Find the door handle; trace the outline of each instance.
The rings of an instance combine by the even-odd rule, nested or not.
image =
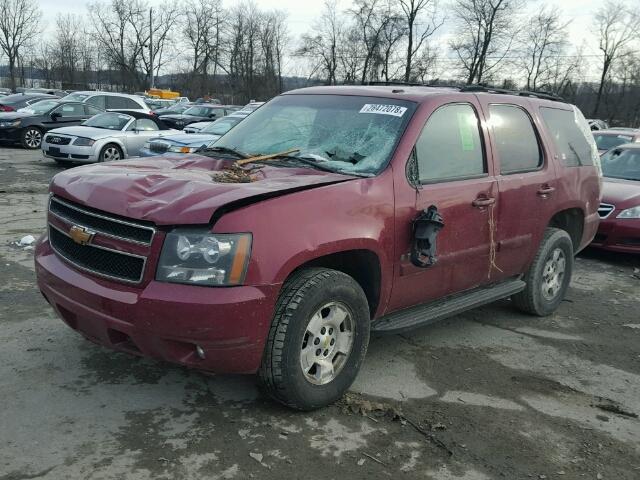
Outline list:
[[[555,190],[555,188],[551,186],[547,185],[543,185],[537,192],[537,196],[538,195],[542,197],[546,197],[553,193]]]
[[[479,197],[472,202],[472,206],[476,207],[477,208],[484,208],[489,206],[495,204],[495,198],[491,197]]]

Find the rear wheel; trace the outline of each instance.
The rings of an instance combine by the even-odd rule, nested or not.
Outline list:
[[[571,280],[574,258],[572,240],[566,231],[555,228],[547,228],[539,249],[530,268],[523,279],[527,285],[523,291],[511,297],[516,306],[524,312],[539,316],[548,316],[556,310],[564,298]]]
[[[295,273],[285,284],[278,300],[275,314],[268,337],[259,376],[262,384],[273,398],[289,407],[301,410],[311,410],[331,404],[340,398],[355,379],[365,355],[369,339],[370,316],[366,296],[356,281],[342,272],[321,268],[312,268]]]
[[[38,128],[34,127],[28,127],[23,130],[21,137],[21,143],[24,148],[29,149],[36,149],[40,148],[42,141],[42,132]]]
[[[105,162],[121,160],[123,157],[122,151],[118,145],[112,144],[106,144],[102,149],[99,156],[99,162]]]

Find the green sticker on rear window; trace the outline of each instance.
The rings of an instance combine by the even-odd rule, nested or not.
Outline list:
[[[463,113],[458,113],[457,115],[459,132],[463,151],[471,151],[475,150],[474,144],[473,133],[473,118],[469,114]]]

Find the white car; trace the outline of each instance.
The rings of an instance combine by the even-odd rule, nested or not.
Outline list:
[[[173,135],[181,132],[168,128],[154,116],[136,112],[126,111],[100,113],[79,126],[65,127],[51,130],[43,138],[41,148],[45,157],[51,158],[60,164],[65,165],[72,163],[87,163],[113,161],[139,155],[142,148],[149,139],[169,135]]]
[[[140,96],[125,94],[108,92],[90,91],[77,91],[62,98],[66,101],[75,101],[90,104],[107,111],[127,111],[138,112],[147,114],[151,114],[151,109]]]
[[[236,111],[231,114],[221,118],[217,120],[209,121],[198,122],[190,124],[182,130],[186,133],[203,133],[203,130],[206,129],[214,123],[217,123],[225,119],[231,118],[232,120],[238,118],[243,119],[249,115],[253,111],[242,110]],[[238,122],[236,121],[234,124]]]

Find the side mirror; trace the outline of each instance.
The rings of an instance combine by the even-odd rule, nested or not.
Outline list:
[[[62,115],[60,112],[54,112],[52,113],[51,114],[51,119],[54,121],[56,121],[63,116]]]

